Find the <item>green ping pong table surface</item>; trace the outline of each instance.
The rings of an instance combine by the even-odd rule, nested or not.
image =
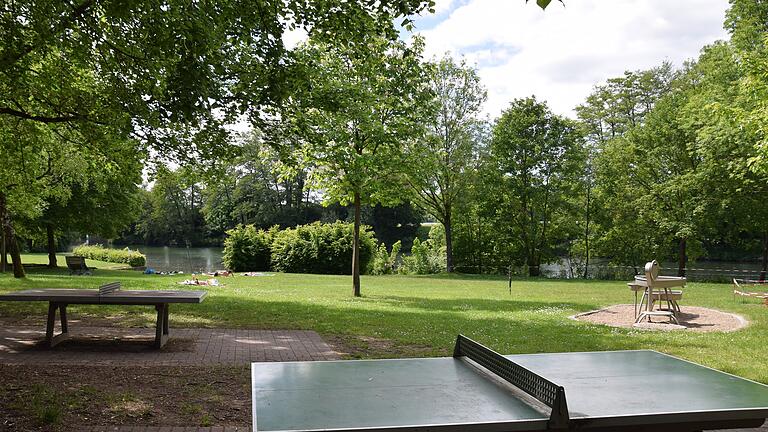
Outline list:
[[[410,431],[481,432],[563,430],[683,431],[759,427],[768,415],[768,386],[651,350],[512,355],[502,356],[460,335],[454,357],[409,359],[252,363],[253,431]]]

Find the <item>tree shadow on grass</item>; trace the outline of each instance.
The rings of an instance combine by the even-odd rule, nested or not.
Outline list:
[[[210,299],[206,309],[200,305],[179,307],[176,313],[211,318],[211,312],[219,311],[218,319],[221,326],[273,329],[296,329],[315,330],[322,334],[370,336],[395,340],[403,344],[434,347],[434,355],[450,355],[457,334],[464,334],[502,353],[520,353],[652,349],[670,350],[706,348],[705,338],[681,338],[657,333],[625,331],[571,320],[563,313],[544,314],[528,319],[517,319],[511,316],[493,317],[477,317],[463,311],[445,310],[451,307],[448,302],[433,310],[380,310],[346,304],[335,306],[286,301],[268,301],[232,296],[218,296]],[[518,305],[521,309],[531,306],[523,303]]]
[[[411,297],[387,295],[375,297],[376,302],[398,307],[415,308],[427,310],[448,311],[460,312],[465,311],[512,312],[526,311],[535,312],[544,312],[563,309],[574,310],[581,312],[597,309],[599,305],[588,303],[580,303],[561,301],[534,301],[510,299],[495,299],[463,298],[447,299],[437,298]]]

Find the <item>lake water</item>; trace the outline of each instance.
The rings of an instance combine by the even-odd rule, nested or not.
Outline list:
[[[182,271],[186,273],[196,273],[213,271],[223,269],[221,262],[223,249],[214,247],[192,247],[188,248],[143,246],[130,246],[131,249],[137,249],[146,256],[147,266],[152,268],[156,271]]]
[[[223,249],[214,247],[197,247],[185,248],[173,247],[131,246],[130,249],[137,249],[147,256],[147,266],[159,271],[182,271],[186,273],[214,271],[225,268],[221,263]],[[698,261],[689,265],[687,272],[688,279],[694,281],[719,281],[728,282],[733,277],[755,279],[759,277],[760,269],[760,262]],[[594,265],[590,265],[590,276],[605,279],[630,280],[635,270],[630,267],[611,266],[598,260]],[[562,260],[558,263],[542,265],[543,276],[553,278],[567,278],[572,277],[566,260]],[[661,271],[662,275],[677,275],[677,263],[669,262],[661,262]],[[524,269],[515,269],[522,274]],[[637,269],[642,272],[643,268]]]
[[[761,262],[710,261],[700,260],[687,265],[686,276],[689,281],[707,281],[730,282],[733,278],[744,279],[759,279],[761,267]],[[632,279],[636,269],[626,266],[613,266],[603,261],[597,260],[595,264],[590,266],[590,277],[601,279],[615,279],[619,280]],[[542,272],[545,277],[568,278],[572,277],[567,261],[564,259],[557,263],[542,265]],[[660,266],[661,275],[677,276],[677,262],[669,262],[661,261]],[[636,270],[643,273],[642,266]]]

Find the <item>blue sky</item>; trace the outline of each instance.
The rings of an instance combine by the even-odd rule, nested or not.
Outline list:
[[[630,70],[650,68],[668,60],[679,66],[685,60],[695,58],[703,46],[728,37],[722,26],[728,0],[565,0],[565,6],[555,1],[543,12],[532,0],[527,4],[522,0],[436,0],[436,13],[415,17],[416,32],[426,39],[428,58],[448,51],[455,56],[463,56],[477,68],[488,93],[485,112],[492,117],[496,116],[515,98],[533,95],[547,102],[556,113],[572,116],[574,107],[583,101],[595,85]]]

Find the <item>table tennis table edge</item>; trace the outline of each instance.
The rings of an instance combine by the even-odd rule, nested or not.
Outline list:
[[[324,428],[312,429],[259,431],[257,427],[256,388],[252,382],[252,412],[253,418],[252,427],[254,432],[321,432],[331,430],[335,432],[374,432],[378,431],[387,432],[422,432],[424,428],[437,429],[446,432],[476,432],[472,429],[478,428],[478,432],[486,432],[547,430],[547,420],[532,420],[502,421],[478,423],[453,423],[445,424],[384,426],[349,428]],[[742,415],[737,415],[751,412],[759,416],[751,418],[768,418],[768,406],[764,407],[736,408],[724,410],[700,410],[669,412],[641,413],[600,417],[587,417],[576,415],[569,418],[576,423],[599,423],[598,427],[626,426],[627,422],[618,425],[610,420],[640,419],[645,422],[649,419],[674,417],[675,423],[693,423],[697,421],[695,416],[703,414],[714,415],[720,414],[715,421],[750,420]],[[560,352],[517,354],[507,354],[503,356],[528,355],[533,356],[559,354],[573,354],[647,352],[655,353],[678,360],[765,387],[768,385],[666,353],[651,349],[640,349],[636,350],[617,350],[595,351]],[[355,359],[319,360],[318,361],[304,360],[279,362],[285,364],[355,362],[424,360],[442,360],[456,357],[426,357],[422,358]],[[265,364],[275,364],[275,362],[251,362],[251,380],[255,366]],[[543,428],[523,428],[529,425],[536,426],[540,424]],[[504,427],[499,429],[491,426],[513,426],[520,426],[514,428]],[[671,422],[660,421],[653,424],[665,425]]]

